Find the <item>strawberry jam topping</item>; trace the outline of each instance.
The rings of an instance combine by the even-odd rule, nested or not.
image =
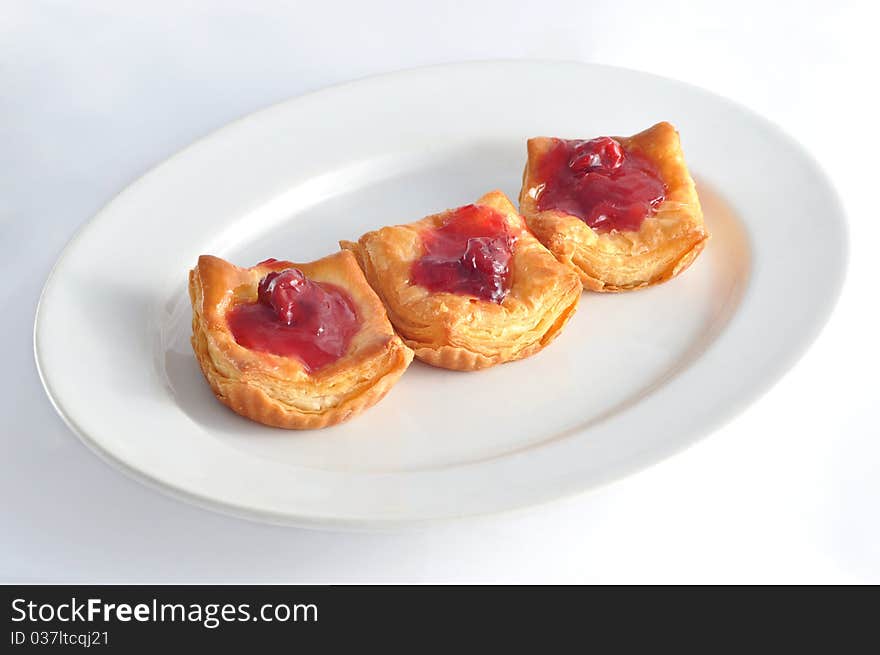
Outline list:
[[[451,211],[441,226],[422,233],[422,240],[425,254],[411,266],[411,281],[434,292],[447,292],[473,296],[500,304],[509,293],[511,283],[509,265],[516,239],[510,232],[505,215],[489,207],[471,204]]]
[[[248,349],[301,360],[308,371],[314,371],[337,360],[345,353],[352,338],[360,328],[353,302],[344,290],[334,285],[310,280],[298,269],[289,268],[271,272],[259,282],[257,303],[237,304],[225,316],[236,343]]]
[[[654,164],[639,152],[624,149],[618,141],[609,137],[600,137],[588,141],[555,139],[553,145],[540,162],[537,173],[542,183],[536,198],[539,211],[559,210],[577,217],[598,232],[638,230],[645,218],[654,214],[665,198],[667,189]]]

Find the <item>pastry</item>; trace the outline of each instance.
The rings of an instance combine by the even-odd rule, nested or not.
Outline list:
[[[340,246],[355,253],[367,279],[384,303],[390,320],[417,358],[431,365],[458,370],[474,370],[526,357],[544,348],[559,332],[575,311],[582,289],[577,276],[569,267],[561,264],[528,230],[521,216],[503,193],[495,191],[466,206],[432,215],[410,224],[387,227],[364,234],[357,243],[342,241]]]
[[[676,130],[670,123],[662,122],[632,137],[601,137],[585,141],[542,137],[528,139],[528,155],[519,202],[520,210],[532,231],[561,261],[571,265],[577,270],[585,288],[595,291],[620,291],[639,288],[668,280],[687,268],[702,250],[708,237],[694,183],[687,169]]]
[[[394,332],[379,299],[367,283],[351,252],[340,252],[305,265],[270,259],[250,268],[239,268],[218,257],[201,256],[189,276],[189,289],[193,310],[192,348],[204,374],[217,398],[237,413],[264,424],[291,429],[320,428],[340,423],[378,402],[387,393],[411,362],[412,353]]]

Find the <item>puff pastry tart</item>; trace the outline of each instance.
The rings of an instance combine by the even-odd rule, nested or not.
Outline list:
[[[351,252],[340,252],[311,263],[299,264],[271,259],[250,268],[239,268],[217,257],[201,256],[189,276],[189,289],[193,310],[192,346],[203,373],[218,399],[237,413],[264,424],[291,429],[321,428],[344,421],[379,401],[397,381],[414,356],[394,332],[379,299],[367,283]]]
[[[584,141],[542,137],[528,139],[528,154],[520,197],[520,210],[534,233],[561,261],[572,265],[578,272],[585,288],[595,291],[620,291],[639,288],[668,280],[687,268],[702,250],[708,237],[694,183],[687,169],[676,130],[670,123],[662,122],[631,137],[601,137]]]
[[[474,370],[526,357],[542,349],[557,335],[575,311],[582,288],[576,274],[558,261],[529,231],[520,215],[503,193],[495,191],[466,206],[432,215],[410,224],[383,228],[363,235],[357,243],[341,241],[340,246],[355,253],[367,279],[385,304],[390,320],[418,358],[431,365],[458,370]]]

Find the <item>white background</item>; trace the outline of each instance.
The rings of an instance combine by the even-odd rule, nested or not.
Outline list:
[[[768,3],[622,2],[330,2],[5,2],[0,2],[0,331],[0,581],[415,582],[880,582],[880,430],[876,411],[880,357],[878,170],[880,166],[877,15],[869,2]],[[596,492],[519,514],[397,534],[345,534],[266,526],[221,516],[180,503],[133,482],[92,455],[55,415],[39,383],[32,356],[32,324],[37,298],[52,264],[73,233],[129,182],[182,147],[235,118],[288,97],[365,75],[424,64],[474,59],[524,57],[595,61],[644,70],[694,83],[750,106],[802,141],[829,173],[841,195],[850,221],[851,257],[847,282],[834,315],[814,347],[775,388],[738,418],[683,454]]]

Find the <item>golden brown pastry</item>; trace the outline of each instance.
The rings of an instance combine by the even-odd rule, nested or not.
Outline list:
[[[584,142],[542,137],[528,139],[528,154],[519,201],[520,210],[534,234],[563,262],[570,264],[578,271],[585,288],[595,291],[620,291],[639,288],[668,280],[688,267],[702,250],[708,237],[694,183],[687,169],[676,130],[668,123],[662,122],[631,137],[602,137]]]
[[[341,241],[340,246],[354,252],[370,283],[384,303],[390,320],[417,358],[431,365],[458,370],[474,370],[530,356],[545,347],[560,331],[575,311],[582,289],[576,273],[561,263],[529,232],[521,216],[502,192],[492,191],[473,204],[436,214],[409,224],[383,228],[363,235],[357,243]]]
[[[311,263],[299,264],[271,259],[250,268],[240,268],[214,256],[201,256],[189,276],[189,289],[193,310],[193,348],[204,375],[219,400],[241,415],[267,425],[293,429],[320,428],[339,423],[380,401],[410,364],[413,354],[393,331],[381,302],[367,283],[351,252],[340,252]]]

